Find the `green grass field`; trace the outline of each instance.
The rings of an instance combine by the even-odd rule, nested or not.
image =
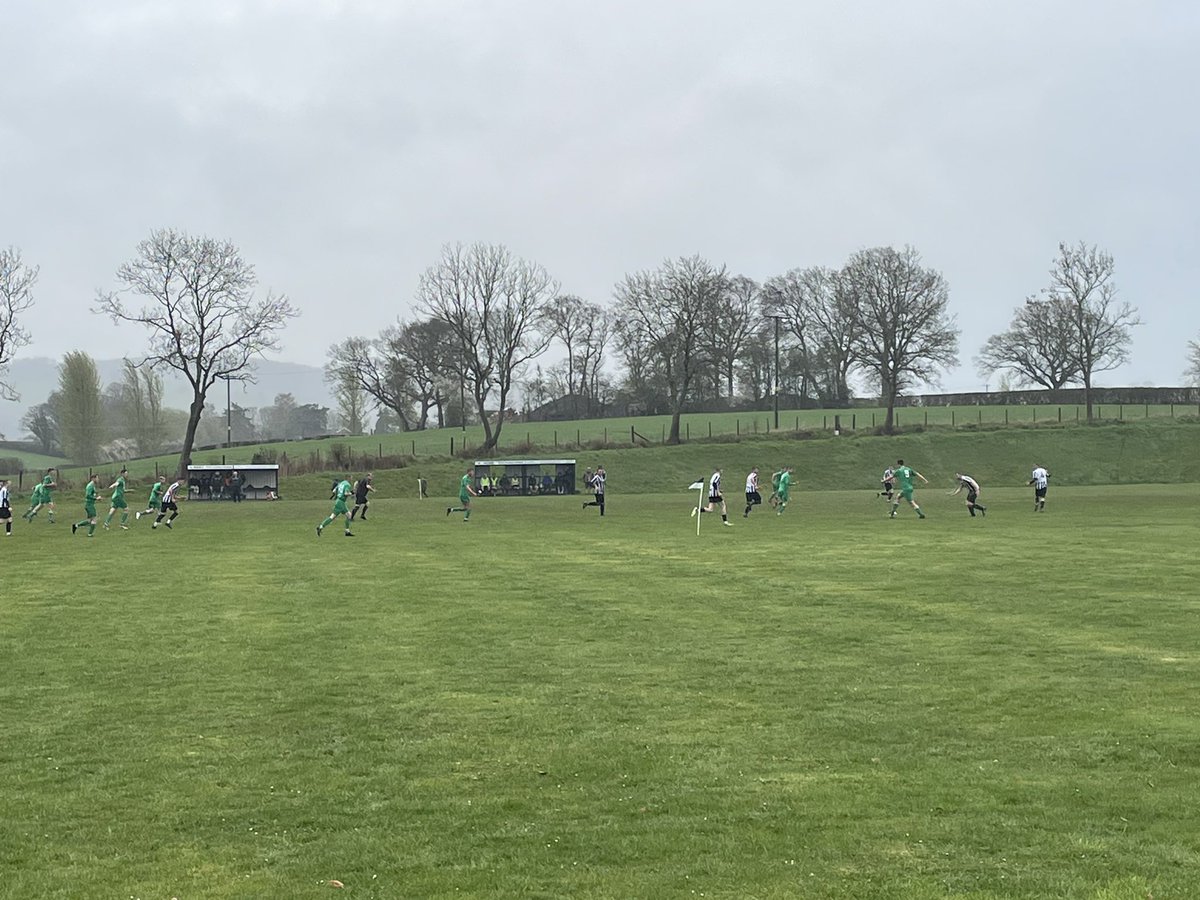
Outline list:
[[[174,529],[70,535],[75,503],[60,496],[59,524],[21,522],[1,545],[8,564],[0,612],[0,705],[7,729],[0,747],[0,895],[18,897],[323,897],[334,878],[359,897],[1153,898],[1200,896],[1200,727],[1194,714],[1200,639],[1194,571],[1200,486],[1052,487],[1048,512],[1035,515],[1027,489],[985,487],[989,516],[975,520],[940,485],[917,493],[930,517],[890,519],[870,490],[796,492],[786,516],[732,509],[731,529],[706,516],[700,537],[687,513],[695,493],[622,495],[617,476],[604,520],[572,498],[479,499],[469,525],[445,514],[446,500],[389,499],[385,484],[354,539],[312,533],[329,503],[185,504]]]

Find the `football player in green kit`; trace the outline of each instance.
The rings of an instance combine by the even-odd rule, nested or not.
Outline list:
[[[454,512],[464,512],[464,522],[468,521],[471,513],[471,498],[479,495],[473,488],[474,472],[473,468],[469,468],[460,480],[459,507],[448,507],[446,511],[447,516]]]
[[[121,509],[120,527],[124,530],[128,530],[128,505],[125,499],[126,479],[127,469],[123,467],[116,480],[110,487],[113,492],[111,496],[110,509],[102,526],[107,530],[116,511]]]
[[[147,509],[135,512],[135,520],[139,520],[143,514],[150,515],[157,513],[161,502],[162,494],[166,486],[162,477],[158,477],[152,486],[148,500]]]
[[[92,537],[95,531],[98,517],[96,506],[98,496],[100,479],[99,474],[93,474],[86,485],[84,502],[85,512],[85,518],[76,523],[72,523],[72,534],[76,533],[78,529],[84,525],[88,525],[88,537]]]
[[[324,528],[340,515],[344,517],[345,523],[344,535],[350,537],[354,536],[350,527],[350,513],[347,503],[347,498],[351,495],[353,488],[349,480],[343,478],[334,489],[334,502],[331,512],[322,523],[316,527],[317,536],[320,537]]]
[[[928,484],[928,480],[920,473],[908,466],[900,458],[894,471],[895,478],[899,483],[899,498],[893,498],[892,508],[889,517],[896,517],[896,512],[901,498],[909,502],[920,518],[924,519],[925,515],[913,497],[914,487],[913,480],[914,476],[921,479],[924,483]]]

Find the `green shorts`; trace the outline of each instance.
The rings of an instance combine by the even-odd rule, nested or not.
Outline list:
[[[786,493],[778,493],[776,499],[781,503],[785,503],[789,502],[790,495]]]
[[[346,502],[343,500],[336,500],[333,505],[332,510],[332,515],[336,516],[339,515],[346,515],[349,511]]]
[[[906,501],[912,502],[914,488],[910,486],[907,488],[901,488],[900,492],[900,497]]]
[[[465,506],[469,506],[471,501],[470,495],[460,494],[460,504]]]
[[[111,508],[118,509],[126,509],[128,506],[124,498],[114,497],[111,501]]]
[[[91,519],[97,517],[97,513],[96,508],[94,504],[85,504],[85,518]]]

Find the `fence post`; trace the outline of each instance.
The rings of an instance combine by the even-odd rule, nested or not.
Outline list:
[[[1061,423],[1062,419],[1061,411],[1061,407],[1058,407],[1058,422]]]
[[[927,428],[928,424],[928,410],[924,410],[924,424]]]
[[[577,429],[577,448],[581,447],[580,430],[581,429]]]
[[[823,415],[823,423],[822,430],[828,430],[828,424],[827,415]]]
[[[690,441],[690,422],[685,423],[686,440]]]
[[[840,435],[841,431],[840,416],[835,414],[834,419],[834,435]]]
[[[712,436],[712,427],[711,420],[709,420],[708,423],[708,437],[711,438]]]
[[[415,459],[415,438],[412,442],[412,455]],[[382,455],[382,446],[380,443],[380,459]]]
[[[454,438],[452,435],[450,438],[450,455],[453,456],[454,454]]]
[[[1004,412],[1004,419],[1005,425],[1008,425],[1009,423],[1008,411],[1007,407],[1005,407]]]
[[[737,435],[740,436],[740,420],[739,418],[736,422],[735,430]]]
[[[661,428],[660,435],[660,443],[665,444],[665,424],[663,424]]]
[[[856,430],[856,414],[852,414],[852,419],[851,430],[854,431]]]
[[[1148,408],[1148,403],[1146,403],[1145,406],[1145,415],[1144,417],[1148,419],[1149,415]]]
[[[800,417],[796,416],[794,430],[799,433],[799,418]]]
[[[981,426],[982,422],[982,410],[981,406],[978,410],[978,422]]]
[[[952,409],[951,411],[952,417],[952,428],[956,426],[956,411]]]
[[[1123,420],[1123,403],[1122,403],[1120,404],[1119,405],[1119,420]]]
[[[1076,421],[1078,422],[1080,419],[1080,410],[1079,406],[1076,406]]]
[[[872,428],[876,428],[876,415],[873,411],[871,415],[872,423]]]
[[[608,444],[607,433],[607,428],[605,425],[604,432],[604,445],[606,448]]]

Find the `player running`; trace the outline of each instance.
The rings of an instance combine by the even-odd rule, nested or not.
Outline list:
[[[350,520],[353,521],[361,508],[362,514],[358,518],[365,521],[367,517],[367,510],[370,492],[374,492],[372,481],[372,473],[368,472],[356,482],[354,490],[355,494],[354,506],[350,514]]]
[[[121,509],[120,526],[122,530],[128,530],[128,505],[125,497],[127,469],[123,467],[115,482],[108,488],[113,491],[111,496],[110,509],[102,526],[108,531],[112,519],[117,510]]]
[[[5,479],[0,479],[0,518],[4,523],[6,536],[11,536],[12,520],[12,513],[10,505],[9,480]]]
[[[978,502],[978,496],[982,492],[978,482],[970,476],[962,473],[955,473],[957,487],[951,496],[958,495],[965,487],[967,491],[966,506],[971,516],[975,517],[977,509],[981,516],[985,516],[987,508]]]
[[[606,471],[602,465],[597,467],[596,471],[592,474],[590,482],[594,497],[594,501],[582,503],[582,508],[585,509],[591,506],[598,506],[600,511],[600,516],[603,517],[605,513],[606,479]]]
[[[777,490],[777,507],[776,512],[777,516],[782,515],[790,498],[790,487],[793,468],[790,466],[784,466],[781,472]]]
[[[926,485],[929,481],[920,473],[905,465],[903,459],[898,459],[894,473],[899,485],[899,497],[907,501],[916,512],[920,519],[925,519],[925,515],[913,497],[914,488],[913,481],[914,476],[921,479]],[[893,497],[892,507],[888,517],[895,518],[900,499]]]
[[[85,514],[84,518],[78,522],[72,524],[71,530],[74,535],[81,526],[88,525],[88,538],[94,536],[98,517],[96,505],[100,488],[100,474],[92,474],[85,487],[84,508]]]
[[[178,515],[178,507],[176,500],[177,493],[183,482],[181,478],[177,478],[167,487],[161,498],[158,514],[151,528],[156,529],[161,522],[167,529],[172,529],[172,522]],[[169,511],[170,517],[163,521]]]
[[[31,493],[31,507],[22,517],[31,522],[43,506],[48,507],[48,523],[55,524],[55,507],[52,497],[52,490],[58,486],[50,473],[55,470],[50,467],[41,481],[35,485]]]
[[[895,473],[893,468],[889,466],[883,472],[881,480],[882,489],[878,492],[877,496],[883,497],[890,501],[894,495],[894,479]]]
[[[164,479],[158,476],[151,488],[146,509],[135,512],[135,521],[140,519],[143,515],[150,515],[156,513],[159,508],[163,491],[165,488]]]
[[[743,518],[747,518],[755,505],[760,505],[762,501],[758,483],[759,479],[759,472],[758,467],[753,467],[746,479],[745,488],[745,494],[746,504]]]
[[[464,512],[463,522],[469,521],[471,510],[471,498],[479,496],[473,487],[474,473],[473,468],[468,468],[460,480],[459,507],[448,507],[446,511],[447,516],[454,512]]]
[[[324,528],[340,515],[344,517],[344,535],[348,537],[354,536],[351,530],[349,509],[347,503],[347,499],[352,492],[352,486],[349,480],[344,478],[335,485],[333,492],[333,506],[330,514],[316,528],[317,537],[320,537]]]
[[[721,492],[721,481],[722,471],[719,467],[714,470],[709,482],[709,489],[708,506],[699,509],[699,513],[710,513],[714,511],[717,504],[720,504],[722,524],[728,526],[733,526],[728,520],[727,507]],[[697,508],[693,507],[690,514],[694,517],[697,513]]]

